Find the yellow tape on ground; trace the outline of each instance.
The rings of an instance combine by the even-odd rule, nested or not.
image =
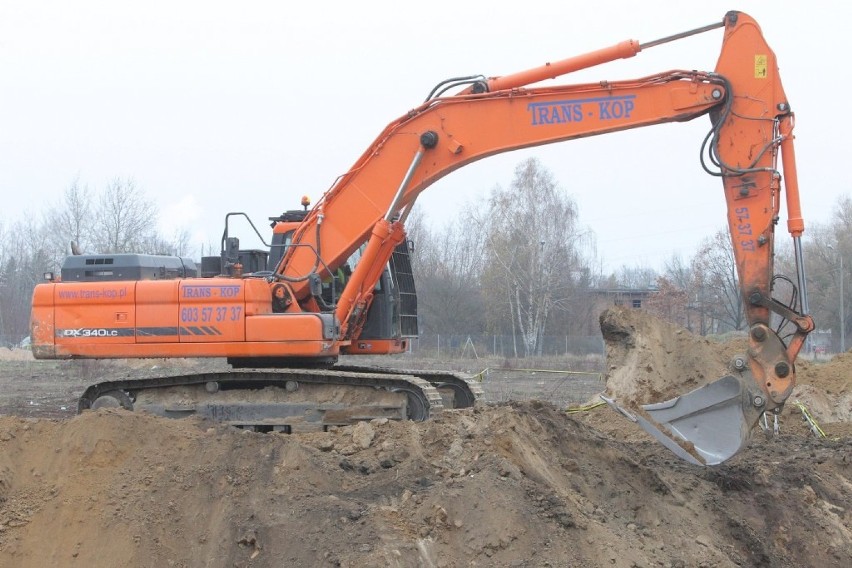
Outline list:
[[[800,410],[806,421],[807,421],[815,435],[820,438],[825,438],[826,436],[825,432],[823,431],[804,404],[797,400],[793,402]]]
[[[595,375],[599,377],[602,374],[595,372],[573,371],[562,370],[544,369],[536,369],[514,368],[505,368],[499,370],[504,371],[527,372],[538,373],[568,374],[583,375]]]
[[[486,368],[481,371],[473,376],[474,379],[478,382],[483,382],[485,377],[490,369]]]
[[[607,403],[601,401],[577,407],[570,407],[565,410],[566,413],[571,413],[584,412],[592,410],[601,406],[603,406]]]
[[[589,375],[596,376],[600,382],[602,379],[602,374],[597,372],[585,371],[570,371],[564,370],[542,369],[508,368],[490,369],[486,368],[475,377],[485,374],[490,370],[502,372],[515,372],[538,373],[563,374],[566,375]]]

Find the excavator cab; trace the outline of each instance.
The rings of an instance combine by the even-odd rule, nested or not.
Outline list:
[[[418,336],[417,298],[411,258],[413,243],[405,238],[394,250],[386,266],[375,285],[363,326],[350,345],[342,347],[342,352],[349,354],[384,354],[407,351],[409,339]],[[227,272],[229,266],[241,265],[244,274],[273,274],[290,245],[296,232],[309,213],[307,198],[303,198],[304,209],[289,210],[276,217],[269,217],[272,236],[268,251],[239,249],[239,240],[234,237],[225,237],[222,253],[219,257],[206,257],[202,259],[202,275],[212,276]],[[325,278],[316,275],[313,295],[321,310],[333,313],[337,302],[354,268],[360,259],[362,246],[345,262]]]

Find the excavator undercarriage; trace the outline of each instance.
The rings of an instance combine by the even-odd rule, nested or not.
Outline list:
[[[257,431],[280,431],[284,432],[315,431],[379,418],[423,421],[438,415],[445,408],[465,408],[473,406],[483,392],[476,380],[459,373],[439,371],[395,370],[377,368],[341,366],[329,369],[306,369],[246,370],[190,374],[157,378],[120,380],[99,383],[88,387],[79,400],[78,410],[118,407],[173,418],[195,416]]]

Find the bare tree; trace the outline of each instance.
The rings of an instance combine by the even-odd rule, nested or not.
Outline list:
[[[92,194],[88,187],[80,184],[79,177],[65,190],[62,205],[51,209],[49,215],[64,238],[66,247],[72,240],[81,251],[86,250],[91,246],[91,229],[94,223],[92,215]]]
[[[840,309],[834,310],[838,319],[838,327],[842,331],[841,336],[850,337],[850,319],[848,306],[852,306],[852,294],[849,293],[851,288],[850,270],[852,266],[852,198],[846,195],[839,199],[832,219],[831,226],[835,242],[831,250],[830,265],[830,272],[835,276],[834,280],[837,284],[837,293],[834,297],[838,298],[842,295],[842,300],[826,299],[826,306],[836,306],[841,303],[844,307],[842,314]],[[848,347],[848,343],[843,347]]]
[[[6,233],[5,225],[2,219],[0,219],[0,345],[7,341],[8,333],[6,322],[6,308],[7,310],[6,299],[8,296],[7,290],[11,259],[8,253],[8,239]]]
[[[50,241],[47,227],[37,222],[18,221],[2,235],[0,246],[0,317],[3,327],[0,334],[5,336],[7,341],[17,342],[29,333],[29,317],[32,294],[35,285],[40,282],[45,271],[54,269],[50,251]],[[38,219],[36,215],[26,215],[25,218]]]
[[[29,333],[29,316],[33,288],[41,281],[45,272],[58,272],[73,240],[82,251],[115,253],[126,252],[189,255],[189,232],[182,230],[176,231],[171,240],[164,238],[157,229],[157,209],[132,180],[115,180],[95,199],[87,187],[76,178],[66,190],[61,205],[48,208],[39,213],[27,213],[22,219],[9,226],[0,221],[0,337],[0,341],[18,341]]]
[[[692,279],[692,270],[688,263],[684,262],[683,258],[677,255],[674,255],[664,263],[663,277],[677,287],[685,290],[690,287]]]
[[[655,293],[650,295],[644,304],[645,310],[659,318],[681,326],[688,327],[688,292],[683,287],[663,276],[658,278],[656,284],[657,289]]]
[[[624,265],[612,276],[617,286],[633,289],[648,289],[653,287],[658,277],[657,273],[653,268],[638,265],[631,267]]]
[[[542,167],[538,160],[532,158],[517,165],[514,179],[507,191],[499,187],[493,190],[489,201],[485,253],[486,263],[483,280],[487,290],[487,310],[492,327],[503,327],[499,322],[508,320],[512,335],[520,340],[524,356],[540,353],[549,318],[554,310],[569,310],[576,295],[578,281],[590,272],[583,251],[590,235],[579,228],[577,204],[557,186],[550,172]]]
[[[696,285],[699,289],[695,304],[698,309],[714,323],[710,332],[720,332],[743,329],[746,323],[743,299],[739,286],[735,260],[727,229],[723,229],[704,241],[693,261],[693,270]]]
[[[701,333],[705,329],[702,313],[698,306],[698,299],[701,294],[692,264],[686,262],[679,255],[673,255],[664,265],[664,273],[658,281],[659,294],[670,297],[662,301],[672,305],[664,310],[672,309],[673,317],[669,320],[684,327],[694,333]],[[676,307],[681,302],[683,303],[681,308]]]
[[[151,252],[151,243],[156,243],[158,238],[156,229],[157,213],[156,205],[150,201],[132,179],[122,180],[114,179],[100,195],[95,213],[96,224],[93,233],[94,247],[102,253]]]
[[[194,252],[194,248],[191,244],[191,236],[188,230],[184,229],[177,229],[173,233],[168,254],[180,256],[191,256]]]
[[[418,289],[418,304],[424,331],[449,334],[478,334],[484,331],[484,312],[481,293],[480,278],[482,271],[483,226],[473,206],[469,204],[455,220],[437,231],[429,231],[421,212],[416,209],[407,222],[408,236],[416,243],[413,259]]]
[[[72,247],[78,252],[90,250],[92,246],[91,235],[95,223],[92,212],[92,196],[88,186],[82,185],[77,177],[65,191],[61,202],[57,205],[47,209],[44,215],[45,224],[51,228],[49,235],[52,256],[56,269],[60,266],[65,256],[75,252]]]
[[[819,330],[830,330],[835,349],[840,349],[840,335],[846,335],[848,348],[852,320],[849,313],[852,309],[852,255],[852,199],[848,196],[841,196],[836,203],[831,220],[826,223],[816,223],[810,226],[807,231],[808,238],[805,242],[804,250],[810,311]],[[776,268],[785,275],[796,275],[796,268],[792,252],[788,249],[776,262]],[[844,306],[844,311],[840,310],[841,302]]]
[[[189,256],[192,252],[189,232],[185,230],[176,230],[170,240],[158,232],[152,232],[142,238],[133,251],[138,253],[162,255]]]

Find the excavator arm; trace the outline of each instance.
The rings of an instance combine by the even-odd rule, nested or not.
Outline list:
[[[293,286],[298,298],[306,296],[308,284],[303,277],[316,270],[318,253],[332,269],[348,258],[368,237],[381,218],[390,223],[403,210],[411,206],[421,192],[442,177],[474,161],[503,152],[668,122],[691,120],[717,107],[726,95],[723,81],[711,74],[691,71],[674,71],[633,81],[529,89],[516,88],[493,92],[436,99],[425,103],[389,125],[349,171],[340,178],[306,217],[292,241],[303,246],[291,248],[279,264],[278,271],[284,279],[300,283]]]
[[[676,71],[635,81],[537,89],[513,89],[492,93],[438,99],[419,107],[389,127],[349,173],[343,177],[306,218],[294,240],[302,246],[293,248],[278,267],[284,278],[293,280],[316,269],[317,252],[333,270],[365,241],[367,246],[336,307],[346,336],[348,324],[364,311],[364,302],[395,245],[403,238],[401,223],[395,220],[411,207],[420,193],[443,176],[471,162],[504,151],[672,121],[687,120],[706,113],[727,95],[721,82],[707,74]],[[307,282],[293,282],[294,294],[300,299],[308,295]],[[388,183],[389,178],[403,183]]]
[[[731,375],[672,401],[646,406],[633,412],[618,408],[683,458],[699,464],[721,463],[746,444],[753,426],[765,411],[779,411],[795,385],[795,359],[814,323],[808,314],[800,239],[804,229],[799,200],[792,132],[795,121],[779,77],[777,62],[757,23],[744,13],[730,11],[722,22],[645,45],[632,40],[601,50],[509,76],[477,80],[458,95],[431,99],[391,123],[347,173],[338,179],[303,224],[294,241],[308,246],[291,249],[278,266],[283,279],[291,281],[296,298],[305,298],[308,289],[300,277],[316,269],[317,254],[333,268],[366,241],[366,250],[336,308],[344,337],[355,337],[370,301],[372,286],[395,246],[404,238],[401,221],[420,193],[443,176],[471,162],[501,152],[710,115],[711,128],[702,150],[705,170],[723,181],[731,240],[749,327],[750,347],[747,354],[733,362]],[[724,41],[715,72],[673,71],[637,80],[536,88],[524,85],[615,59],[632,57],[644,47],[724,26]],[[788,229],[795,241],[800,307],[787,306],[772,298],[774,240],[782,196],[782,178],[785,182]],[[771,326],[773,313],[796,326],[791,339],[786,345]],[[783,159],[783,175],[777,164]]]
[[[684,459],[701,465],[722,463],[746,444],[755,425],[764,412],[779,413],[796,384],[795,360],[814,324],[808,313],[807,294],[801,240],[804,229],[799,197],[793,134],[794,118],[779,77],[775,55],[763,39],[758,23],[740,12],[727,14],[724,41],[716,69],[728,93],[725,102],[711,111],[712,129],[705,143],[712,166],[704,169],[723,180],[730,234],[749,334],[749,349],[731,363],[731,374],[673,400],[645,406],[633,413],[619,409]],[[786,192],[787,228],[793,239],[796,262],[799,306],[786,305],[772,297],[775,227],[778,222],[782,196],[782,178]],[[782,324],[774,325],[773,317],[794,327],[786,344],[779,335]]]
[[[723,47],[716,70],[728,85],[738,85],[731,98],[717,111],[709,147],[719,171],[713,173],[722,177],[728,209],[728,220],[735,259],[750,332],[752,371],[762,380],[762,389],[769,398],[767,409],[771,410],[783,404],[795,384],[794,361],[813,325],[812,319],[772,299],[771,284],[773,275],[774,229],[779,219],[782,173],[778,166],[779,154],[782,159],[789,232],[793,238],[803,313],[808,312],[801,239],[804,229],[799,198],[793,134],[794,118],[780,80],[775,56],[769,46],[759,44],[760,30],[755,22],[741,14],[729,14],[733,22],[726,29]],[[772,313],[793,323],[795,328],[790,344],[784,346],[770,328]]]

